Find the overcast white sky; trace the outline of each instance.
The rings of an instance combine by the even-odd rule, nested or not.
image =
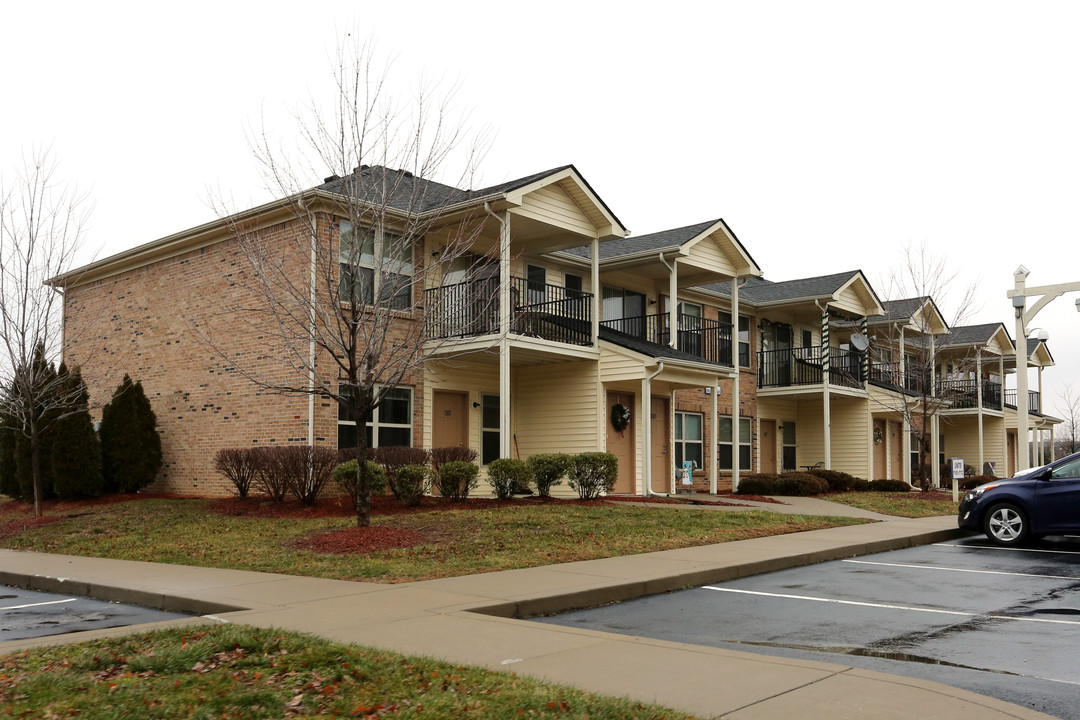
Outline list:
[[[328,89],[331,54],[340,35],[354,27],[394,59],[393,75],[405,92],[422,72],[460,84],[459,103],[496,134],[482,171],[485,185],[571,162],[636,235],[723,216],[773,281],[860,268],[882,295],[904,245],[925,243],[959,270],[957,290],[942,303],[948,316],[963,284],[977,283],[980,308],[968,322],[1003,322],[1013,335],[1013,317],[1005,292],[1019,263],[1030,268],[1029,286],[1080,280],[1075,210],[1080,188],[1079,4],[1072,2],[707,2],[546,2],[219,2],[209,3],[22,3],[5,5],[0,39],[5,96],[0,121],[0,169],[6,178],[32,146],[50,143],[66,178],[89,191],[95,204],[89,243],[102,257],[215,218],[206,198],[218,187],[241,206],[267,200],[244,131],[261,123],[284,133],[292,127],[291,108]],[[1045,372],[1045,407],[1054,409],[1063,382],[1080,383],[1080,320],[1073,294],[1048,305],[1034,324],[1049,331],[1057,366]]]

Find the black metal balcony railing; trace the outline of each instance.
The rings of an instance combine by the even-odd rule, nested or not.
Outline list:
[[[824,380],[823,361],[823,353],[821,347],[810,347],[763,351],[759,351],[759,387],[781,387],[822,384]],[[829,347],[829,365],[828,382],[832,385],[856,388],[864,388],[861,353]]]
[[[908,368],[903,372],[900,362],[876,362],[871,365],[870,372],[870,380],[879,384],[896,389],[901,389],[918,394],[928,394],[931,386],[929,373]]]
[[[591,317],[592,295],[545,283],[531,282],[523,278],[511,277],[511,318],[509,332],[575,345],[591,345]],[[478,336],[498,333],[500,328],[500,298],[498,278],[489,277],[425,290],[425,340]]]
[[[678,318],[677,341],[676,348],[709,362],[732,367],[732,325],[727,322],[695,316],[680,314]],[[666,346],[670,344],[669,317],[666,313],[601,321],[601,326],[657,345]]]
[[[1041,400],[1039,391],[1028,391],[1029,405],[1029,412],[1041,413]],[[1004,401],[1005,407],[1015,410],[1017,409],[1017,389],[1006,390],[1004,396]]]
[[[978,408],[978,399],[979,381],[975,379],[939,379],[936,384],[937,396],[950,403],[953,409],[971,409]],[[982,407],[986,409],[1002,410],[1002,389],[1000,383],[984,380],[982,384]]]

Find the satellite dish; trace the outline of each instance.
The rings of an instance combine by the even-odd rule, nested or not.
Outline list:
[[[851,336],[850,341],[853,347],[860,352],[865,352],[869,347],[869,341],[867,337],[860,333],[853,333]]]

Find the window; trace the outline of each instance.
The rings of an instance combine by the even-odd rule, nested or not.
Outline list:
[[[546,300],[546,271],[543,267],[532,265],[527,265],[526,271],[527,275],[527,304],[531,305],[544,303]]]
[[[738,320],[738,339],[739,363],[740,367],[750,367],[750,358],[751,354],[750,345],[750,321],[748,317],[740,316]]]
[[[797,451],[796,440],[796,421],[788,420],[783,421],[782,444],[782,464],[784,471],[796,470]]]
[[[581,276],[567,273],[564,277],[564,282],[568,297],[580,297],[583,293],[583,280]]]
[[[349,221],[340,221],[339,226],[339,299],[344,302],[371,305],[377,296],[380,303],[393,309],[406,310],[412,307],[413,243],[400,235],[376,228],[357,228]]]
[[[500,457],[500,399],[498,395],[483,394],[482,399],[482,453],[481,461],[484,466]]]
[[[607,321],[619,321],[608,324],[613,330],[645,338],[646,327],[645,317],[645,294],[626,290],[619,288],[604,286],[602,290],[602,320]]]
[[[1075,459],[1058,466],[1053,469],[1050,476],[1055,479],[1069,478],[1071,479],[1080,478],[1080,459]]]
[[[699,413],[676,412],[674,416],[675,446],[675,460],[676,470],[681,471],[684,461],[694,461],[696,468],[704,468],[703,449],[703,415]]]
[[[809,348],[813,346],[813,334],[812,330],[807,329],[803,329],[801,335],[802,333],[802,348]]]
[[[730,416],[720,416],[718,420],[718,437],[719,441],[718,454],[718,464],[720,469],[729,470],[733,468],[732,462],[733,458],[732,449],[732,420]],[[739,430],[739,466],[741,470],[751,470],[751,418],[740,417]]]
[[[681,350],[700,357],[703,356],[703,309],[701,305],[687,302],[680,302],[677,304],[678,326],[677,348]],[[660,320],[660,327],[667,328],[667,314],[670,307],[669,297],[664,296],[663,309],[664,316]],[[668,336],[666,332],[661,340],[666,344]]]
[[[413,390],[408,387],[397,387],[389,390],[381,402],[368,417],[365,426],[368,447],[404,446],[412,446],[412,412]],[[338,431],[338,449],[357,447],[357,423],[346,408],[339,406]]]

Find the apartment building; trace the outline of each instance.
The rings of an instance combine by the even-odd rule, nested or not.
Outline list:
[[[737,483],[739,474],[824,466],[862,477],[910,477],[910,450],[895,397],[908,398],[915,373],[902,367],[906,343],[948,331],[929,298],[905,304],[883,303],[860,270],[771,283],[727,223],[720,218],[633,236],[574,166],[563,166],[478,190],[451,187],[385,168],[362,167],[296,195],[153,241],[54,278],[65,297],[65,360],[82,368],[93,399],[104,400],[127,372],[142,382],[158,416],[165,464],[152,490],[217,495],[230,491],[211,466],[218,448],[301,443],[346,448],[364,431],[370,444],[476,448],[481,462],[551,452],[610,451],[620,459],[616,493],[670,493],[687,486],[678,471],[689,462],[693,489],[716,492]],[[394,310],[386,346],[422,342],[424,361],[404,372],[369,418],[355,418],[317,395],[284,394],[252,382],[251,376],[291,372],[264,318],[248,312],[250,290],[259,279],[240,237],[256,233],[266,254],[301,248],[291,261],[296,288],[330,309],[382,303]],[[955,409],[942,447],[966,449],[979,437],[984,458],[1000,461],[1008,423],[1007,397],[998,392],[997,410],[981,405]],[[298,373],[297,388],[339,381],[332,351],[312,344],[310,369]],[[371,178],[395,183],[391,197],[369,214],[350,188]],[[979,349],[989,381],[1011,351],[1007,335],[994,332]],[[411,237],[404,228],[419,217],[423,231]],[[1046,348],[1034,347],[1032,356],[1052,365]],[[468,251],[453,247],[467,226]],[[952,384],[963,380],[946,367],[942,377]]]

